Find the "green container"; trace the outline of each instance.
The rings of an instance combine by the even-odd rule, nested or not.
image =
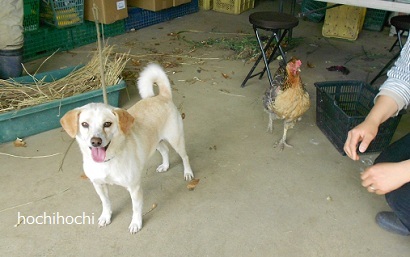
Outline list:
[[[65,51],[70,50],[85,45],[97,42],[97,34],[95,22],[86,21],[82,24],[67,28],[56,28],[45,26],[40,27],[37,31],[24,32],[24,46],[23,61],[25,62],[47,56],[51,56],[54,52]],[[125,20],[121,20],[110,24],[100,24],[100,32],[103,33],[105,38],[116,36],[125,33]]]
[[[322,8],[328,7],[327,6],[327,2],[321,2],[313,0],[303,0],[302,2],[301,9],[302,13],[312,12],[310,14],[306,16],[308,20],[319,23],[320,22],[325,18],[326,11],[327,10]],[[320,9],[319,11],[314,11],[317,10]]]
[[[42,0],[40,7],[40,15],[42,22],[55,27],[60,28],[71,27],[83,23],[84,19],[84,0]]]
[[[11,111],[6,113],[0,114],[0,143],[3,143],[15,140],[17,137],[22,138],[60,127],[60,118],[68,111],[92,102],[103,102],[102,90],[100,89],[62,99],[26,108],[16,111]],[[113,106],[118,106],[119,100],[120,90],[126,87],[125,81],[121,81],[119,84],[107,87],[107,96],[109,104]],[[45,77],[44,81],[49,82],[62,78],[72,72],[75,68],[71,67],[65,69],[49,72],[39,74],[35,76],[38,80]],[[33,79],[29,76],[14,78],[14,80],[20,83],[33,83]]]
[[[98,38],[97,37],[97,32],[95,22],[85,21],[84,23],[69,29],[71,32],[72,43],[74,48],[93,43],[97,42]],[[101,36],[105,38],[111,37],[123,34],[125,33],[125,20],[120,20],[110,24],[99,24],[100,32]]]
[[[49,27],[42,27],[35,31],[24,32],[23,59],[24,63],[25,62],[47,56],[51,56],[55,52],[60,51],[64,51],[73,49],[73,45],[72,40],[71,33],[69,29],[60,29]]]
[[[363,29],[367,30],[376,31],[381,31],[383,28],[387,19],[389,12],[382,10],[372,9],[368,8],[366,12],[365,21],[364,19]]]
[[[23,6],[24,10],[23,23],[24,31],[33,31],[38,29],[39,27],[39,16],[40,18],[39,12],[40,0],[23,0]]]

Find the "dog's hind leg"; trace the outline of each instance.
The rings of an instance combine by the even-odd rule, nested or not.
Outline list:
[[[132,201],[132,207],[133,211],[132,220],[129,226],[129,230],[131,234],[134,234],[138,232],[142,227],[142,215],[143,199],[143,195],[142,188],[138,185],[130,188],[127,188],[130,194]]]
[[[102,227],[110,224],[111,222],[111,217],[112,213],[111,204],[109,199],[108,188],[106,184],[101,184],[93,183],[95,189],[101,200],[103,209],[98,221],[99,226]]]
[[[160,153],[162,157],[162,164],[157,167],[156,171],[159,172],[164,172],[168,170],[169,166],[169,149],[166,144],[166,143],[162,141],[158,144],[157,149]]]
[[[168,138],[167,140],[170,144],[180,156],[182,158],[184,169],[184,179],[188,181],[193,179],[194,175],[189,162],[189,158],[186,152],[185,145],[184,136],[183,131],[178,134],[178,137],[176,137]]]

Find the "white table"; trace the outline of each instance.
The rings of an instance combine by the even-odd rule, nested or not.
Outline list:
[[[388,11],[398,12],[405,13],[410,13],[410,3],[405,3],[395,2],[384,0],[316,0],[316,1],[332,3],[336,4],[340,4],[354,6],[363,7]]]

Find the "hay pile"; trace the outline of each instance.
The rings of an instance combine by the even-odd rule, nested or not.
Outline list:
[[[101,88],[100,61],[97,51],[88,64],[74,71],[65,77],[52,82],[46,82],[37,79],[32,76],[34,81],[32,84],[22,84],[12,80],[0,80],[0,113],[16,110],[65,98]],[[113,46],[108,46],[103,48],[102,55],[104,65],[105,81],[106,85],[110,86],[118,84],[121,79],[121,74],[129,58],[128,54],[120,53],[113,53]]]

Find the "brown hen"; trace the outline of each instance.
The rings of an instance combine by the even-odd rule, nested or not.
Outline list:
[[[280,66],[274,75],[273,80],[273,84],[266,91],[263,98],[263,102],[265,111],[268,112],[269,116],[268,130],[272,132],[273,120],[278,119],[284,119],[284,130],[282,139],[277,142],[274,147],[279,146],[280,150],[284,150],[284,146],[291,147],[286,141],[287,131],[295,125],[296,121],[300,119],[303,114],[310,108],[310,98],[301,79],[300,74],[301,61],[297,59],[293,58],[286,64],[282,61],[280,62]]]

